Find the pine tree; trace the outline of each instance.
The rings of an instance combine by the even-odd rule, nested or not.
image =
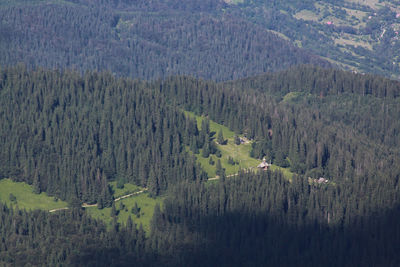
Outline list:
[[[210,165],[214,165],[215,163],[215,161],[214,161],[212,156],[210,156],[209,163]]]
[[[159,187],[158,178],[157,178],[153,169],[151,169],[149,173],[148,181],[149,195],[152,197],[154,197],[158,195],[159,191]]]
[[[239,136],[235,135],[234,138],[234,144],[238,145],[242,144],[241,143]]]
[[[222,168],[221,161],[222,160],[218,159],[216,165],[216,175],[221,176],[225,174],[225,170]]]
[[[221,129],[218,133],[217,140],[218,144],[222,145],[226,145],[226,142],[223,136],[223,133]]]
[[[204,146],[202,152],[202,157],[207,158],[209,157],[210,153],[210,146],[208,141],[207,141]]]
[[[115,206],[115,202],[113,202],[111,207],[110,216],[114,218],[115,217],[118,215],[118,212]]]
[[[32,185],[33,187],[33,191],[35,194],[39,194],[41,193],[40,176],[38,173],[37,169],[35,172],[33,183]]]

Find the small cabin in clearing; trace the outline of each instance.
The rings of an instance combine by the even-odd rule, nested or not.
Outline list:
[[[317,184],[328,183],[329,180],[323,177],[318,178],[320,179],[314,179],[314,182],[319,183]]]
[[[263,161],[256,167],[263,170],[268,170],[268,169],[270,165],[271,164],[267,163],[265,158],[263,158]]]

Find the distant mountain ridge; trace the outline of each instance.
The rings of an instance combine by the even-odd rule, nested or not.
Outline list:
[[[241,1],[243,3],[231,4],[229,9],[232,13],[267,29],[278,32],[287,38],[292,44],[309,50],[316,54],[333,62],[345,69],[359,72],[383,75],[391,78],[400,79],[400,59],[398,51],[400,51],[400,2],[395,0],[385,1],[371,0],[367,1],[357,0],[338,0],[304,1],[291,0],[289,1]]]
[[[331,66],[329,62],[303,49],[297,47],[261,26],[255,25],[251,22],[224,11],[229,5],[216,1],[184,1],[185,5],[179,1],[80,1],[18,1],[8,5],[0,5],[0,65],[13,65],[21,61],[30,67],[41,66],[60,69],[67,68],[83,71],[90,70],[109,70],[114,74],[136,78],[152,79],[177,74],[185,74],[218,81],[235,79],[270,71],[282,70],[292,65],[305,64],[313,64],[323,66]]]

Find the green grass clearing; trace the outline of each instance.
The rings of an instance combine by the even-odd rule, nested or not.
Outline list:
[[[139,226],[141,224],[143,225],[143,229],[148,233],[150,232],[150,222],[153,215],[154,209],[156,203],[162,204],[163,198],[156,198],[156,199],[149,197],[147,193],[143,193],[115,202],[115,206],[118,211],[117,220],[120,224],[125,224],[130,215],[133,221]],[[111,208],[98,209],[97,207],[90,207],[86,209],[87,213],[95,218],[103,220],[109,227],[112,222],[111,212]],[[139,208],[140,208],[139,217],[132,213],[131,211],[135,204],[136,202]],[[125,208],[120,209],[121,202]]]
[[[224,0],[225,3],[230,4],[236,5],[242,3],[244,3],[244,0]]]
[[[300,19],[308,21],[318,21],[319,17],[319,15],[309,10],[306,10],[304,9],[294,14],[294,16],[296,19]]]
[[[372,51],[373,48],[371,43],[363,40],[357,36],[353,36],[349,34],[341,34],[341,35],[339,38],[333,39],[335,43],[335,45],[349,45],[355,47],[361,46],[362,47],[371,51]]]
[[[210,120],[210,131],[218,133],[221,129],[222,130],[224,137],[228,141],[226,145],[221,145],[217,144],[218,149],[220,150],[222,155],[220,159],[221,161],[222,168],[225,168],[226,175],[230,175],[238,173],[239,169],[251,169],[255,170],[257,166],[261,161],[261,160],[250,157],[250,154],[252,141],[238,145],[234,144],[234,137],[236,134],[227,127]],[[200,148],[200,153],[195,155],[197,160],[201,165],[203,169],[207,172],[209,178],[214,178],[216,175],[216,163],[218,159],[215,155],[211,155],[207,158],[201,157],[202,151]],[[272,164],[271,170],[280,170],[290,181],[294,174],[287,168],[283,168]],[[195,115],[194,113],[185,111],[186,116],[195,117],[199,130],[201,127],[201,122],[205,117]],[[231,156],[237,164],[233,165],[229,164],[228,160]],[[215,163],[214,165],[210,165],[209,161],[211,156]]]
[[[220,130],[222,130],[224,138],[226,139],[233,138],[236,134],[227,127],[223,125],[217,123],[211,120],[210,121],[210,131],[217,133],[214,135],[217,135]],[[201,124],[203,119],[205,119],[205,117],[203,116],[199,116],[192,112],[186,111],[183,112],[188,116],[196,119],[198,129],[201,129]]]
[[[126,195],[137,192],[142,190],[144,189],[140,187],[132,184],[126,183],[128,184],[124,184],[124,187],[120,189],[121,188],[117,188],[117,181],[114,181],[109,183],[112,188],[113,192],[114,192],[113,195],[115,199],[120,197]]]
[[[0,182],[0,201],[9,205],[11,204],[18,207],[20,209],[34,210],[35,209],[45,210],[49,210],[66,207],[69,205],[65,202],[60,200],[56,201],[56,198],[48,196],[46,193],[37,194],[33,193],[33,187],[27,183],[21,182],[15,182],[10,179],[2,179]],[[15,201],[10,201],[10,192],[16,197]]]
[[[10,179],[2,179],[0,182],[0,201],[8,205],[19,206],[17,208],[31,210],[37,209],[50,211],[50,210],[68,207],[68,203],[49,196],[45,193],[37,194],[33,193],[33,187],[27,183],[21,182],[15,182]],[[156,203],[161,205],[163,198],[150,198],[147,193],[142,193],[115,202],[115,205],[118,211],[121,203],[126,207],[118,212],[118,222],[125,224],[130,214],[132,219],[137,225],[142,224],[145,231],[148,232],[150,229],[150,223]],[[84,209],[95,218],[103,220],[107,225],[111,225],[112,220],[111,213],[111,208],[105,208],[100,210],[96,207],[89,207]],[[114,198],[144,190],[141,187],[130,184],[125,184],[123,189],[118,189],[116,186],[116,181],[110,183],[110,184],[114,191]],[[132,213],[131,211],[135,204],[136,202],[140,210],[139,217]],[[14,195],[16,199],[15,201],[10,201],[10,192]]]

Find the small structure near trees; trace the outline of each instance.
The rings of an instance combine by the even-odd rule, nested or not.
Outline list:
[[[262,170],[268,170],[268,169],[270,165],[267,161],[266,163],[266,160],[264,156],[263,161],[256,167]]]
[[[324,183],[328,183],[329,180],[323,177],[318,178],[320,179],[314,179],[314,182],[320,184]]]

